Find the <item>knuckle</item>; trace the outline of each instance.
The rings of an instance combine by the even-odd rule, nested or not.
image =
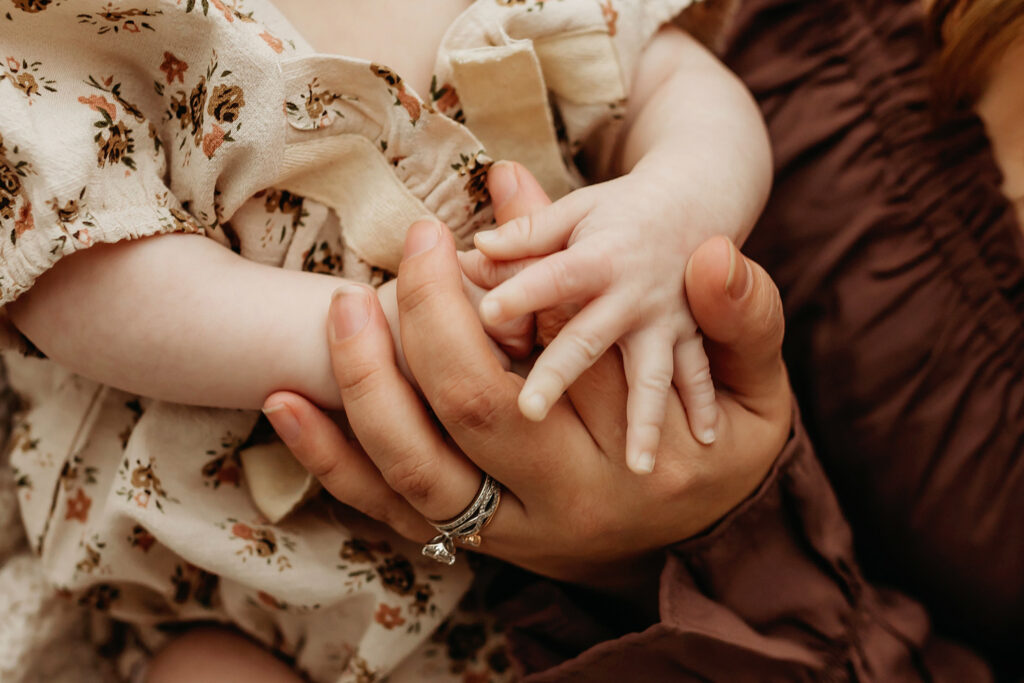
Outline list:
[[[399,291],[398,302],[401,311],[410,312],[430,305],[438,295],[438,282],[432,277],[416,278],[399,280]]]
[[[437,468],[430,460],[410,454],[383,468],[382,473],[389,486],[415,506],[421,504],[429,499],[437,486],[439,473]]]
[[[671,369],[665,368],[659,368],[644,372],[637,380],[637,389],[651,393],[663,394],[667,392],[672,382],[672,373]]]
[[[570,297],[577,295],[582,284],[582,278],[577,264],[568,258],[553,258],[547,262],[546,286],[556,293],[557,298],[563,301]]]
[[[581,330],[575,332],[569,340],[571,343],[571,348],[576,358],[588,367],[598,360],[605,350],[605,345],[604,341],[599,334],[593,331]]]
[[[354,358],[346,360],[336,378],[341,394],[346,402],[363,400],[375,392],[381,381],[381,365],[373,361],[363,361]]]
[[[491,424],[495,416],[502,409],[502,401],[492,387],[472,381],[470,378],[456,376],[441,386],[435,400],[431,402],[436,412],[443,423],[471,431],[479,430]]]
[[[712,385],[713,385],[713,382],[710,370],[706,365],[696,371],[690,373],[686,379],[686,380],[690,387],[703,390]]]

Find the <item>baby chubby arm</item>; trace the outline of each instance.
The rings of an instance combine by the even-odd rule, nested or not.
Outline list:
[[[327,409],[341,409],[340,397],[332,376],[325,329],[329,300],[340,279],[306,272],[288,271],[248,261],[203,236],[174,234],[109,245],[99,245],[65,258],[39,279],[33,288],[7,307],[13,323],[53,361],[81,375],[129,392],[184,404],[257,410],[271,392],[286,389],[298,392]]]

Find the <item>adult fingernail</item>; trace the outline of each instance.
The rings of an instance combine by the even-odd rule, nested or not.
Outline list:
[[[729,241],[730,252],[728,273],[725,288],[728,295],[735,300],[740,300],[745,296],[753,280],[749,263],[733,243]]]
[[[655,458],[652,452],[643,452],[635,456],[631,464],[631,468],[634,473],[641,474],[650,474],[654,470]]]
[[[501,313],[501,306],[499,302],[491,298],[485,297],[481,303],[480,308],[480,315],[484,323],[493,324],[498,320]]]
[[[474,236],[474,241],[477,246],[486,246],[494,243],[496,236],[494,230],[487,230],[485,231],[477,232]]]
[[[284,402],[269,405],[263,408],[263,412],[283,442],[287,445],[291,446],[297,444],[299,440],[301,430],[298,420],[290,408]]]
[[[340,286],[334,291],[330,308],[330,320],[329,331],[332,343],[346,339],[358,333],[366,326],[369,316],[369,310],[368,291],[364,288],[352,285]]]
[[[518,181],[514,165],[506,161],[500,161],[493,164],[489,172],[488,184],[493,206],[499,208],[510,200],[518,190]]]
[[[403,258],[407,259],[429,250],[437,244],[440,232],[440,224],[433,220],[419,220],[410,227],[404,243]]]

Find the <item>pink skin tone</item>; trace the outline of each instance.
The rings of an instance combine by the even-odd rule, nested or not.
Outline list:
[[[656,619],[658,549],[706,529],[754,491],[779,452],[790,429],[791,399],[781,355],[783,323],[780,297],[767,275],[721,237],[698,246],[687,267],[685,282],[694,314],[707,334],[709,352],[720,388],[717,398],[722,413],[720,438],[710,450],[693,441],[679,397],[670,396],[660,468],[649,477],[624,479],[621,459],[612,456],[624,447],[623,421],[627,392],[621,359],[613,350],[588,369],[542,424],[524,421],[513,402],[523,380],[501,368],[464,292],[450,234],[430,221],[411,228],[395,298],[410,365],[434,411],[429,414],[395,362],[388,322],[370,288],[345,286],[334,294],[326,324],[333,374],[360,445],[350,442],[330,418],[297,393],[277,392],[268,398],[263,409],[283,440],[335,497],[421,543],[434,534],[424,518],[448,518],[460,511],[480,483],[479,466],[497,475],[506,487],[502,503],[485,533],[483,551],[538,572],[628,598]],[[224,631],[188,633],[158,655],[150,671],[149,683],[177,680],[208,681],[236,680],[288,683],[299,679],[251,642]],[[509,164],[496,167],[489,180],[500,220],[537,210],[547,203],[537,183],[520,167]],[[536,316],[541,340],[553,339],[569,316],[556,309]],[[586,498],[565,497],[565,491],[588,491]],[[463,453],[437,428],[435,416]]]
[[[695,316],[704,331],[719,388],[716,397],[721,416],[719,437],[710,449],[692,438],[681,399],[671,394],[659,467],[650,477],[623,477],[624,413],[628,393],[621,356],[612,350],[589,368],[541,423],[524,419],[514,403],[524,381],[496,362],[473,308],[461,292],[459,265],[449,232],[427,220],[411,227],[396,290],[404,353],[423,397],[405,379],[393,361],[388,324],[370,289],[347,287],[337,293],[330,307],[328,337],[345,412],[359,443],[350,442],[330,418],[301,396],[281,391],[267,398],[264,412],[298,460],[340,501],[388,524],[410,539],[422,542],[434,535],[424,519],[446,519],[460,512],[478,489],[482,469],[504,484],[502,503],[487,530],[481,551],[542,574],[633,597],[634,603],[656,586],[658,550],[706,529],[751,493],[762,480],[786,440],[793,408],[780,351],[783,326],[779,295],[764,271],[743,257],[728,240],[716,236],[698,247],[686,268],[685,284]],[[518,181],[513,199],[495,200],[500,214],[517,215],[544,205],[543,192],[523,169],[510,166]],[[537,315],[540,337],[551,340],[570,316],[553,309]],[[491,177],[492,188],[509,180]]]
[[[468,277],[489,291],[479,306],[481,320],[494,326],[557,305],[573,305],[577,313],[543,351],[530,372],[517,400],[523,415],[532,420],[543,420],[561,395],[614,344],[622,351],[629,387],[626,463],[637,474],[653,471],[669,393],[673,384],[685,407],[691,431],[706,446],[716,441],[718,414],[714,387],[700,334],[684,295],[684,265],[697,246],[713,235],[724,235],[739,244],[747,236],[767,197],[771,178],[769,145],[760,114],[743,86],[693,39],[676,30],[663,29],[648,48],[638,68],[624,128],[612,148],[618,151],[607,162],[594,164],[592,175],[614,179],[575,191],[550,206],[476,235],[477,253],[466,254],[461,261]]]

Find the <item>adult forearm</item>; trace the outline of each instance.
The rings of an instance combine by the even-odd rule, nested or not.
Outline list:
[[[267,395],[282,388],[300,393],[325,408],[340,408],[340,397],[331,376],[325,331],[325,318],[329,299],[340,280],[328,276],[283,270],[248,261],[204,237],[174,234],[111,245],[100,245],[66,258],[38,280],[35,287],[7,307],[15,325],[52,360],[81,375],[133,393],[186,404],[232,408],[259,408]]]

